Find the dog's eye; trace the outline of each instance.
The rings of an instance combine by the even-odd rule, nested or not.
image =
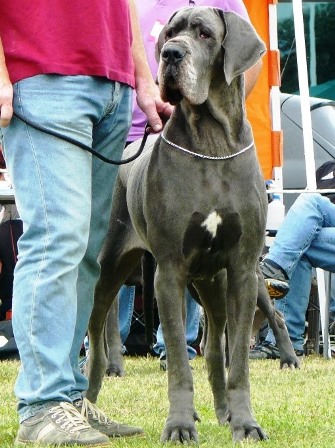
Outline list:
[[[200,37],[203,39],[209,39],[211,37],[210,34],[204,31],[200,31]]]
[[[173,37],[173,33],[172,30],[167,30],[165,34],[165,41],[166,41],[172,38]]]

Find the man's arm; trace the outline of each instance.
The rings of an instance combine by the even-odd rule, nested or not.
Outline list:
[[[170,117],[173,107],[169,103],[163,102],[160,96],[158,87],[155,83],[148,64],[136,8],[134,0],[129,0],[133,37],[132,53],[135,66],[135,87],[137,95],[137,103],[142,110],[147,116],[150,126],[156,132],[162,131],[163,125],[160,116]]]
[[[5,58],[1,38],[0,39],[0,127],[4,127],[8,126],[13,114],[12,99],[13,101],[13,89],[10,80],[5,61]]]

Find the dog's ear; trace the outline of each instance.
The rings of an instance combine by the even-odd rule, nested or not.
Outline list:
[[[160,54],[163,46],[165,42],[165,31],[167,26],[171,21],[176,14],[177,14],[178,10],[176,11],[175,11],[164,26],[159,35],[158,38],[155,48],[155,57],[158,64],[160,59]]]
[[[166,24],[161,31],[158,38],[157,42],[155,46],[155,58],[157,63],[159,63],[160,59],[160,54],[163,46],[165,42],[165,32]]]
[[[223,12],[222,10],[218,10],[225,26],[225,36],[222,45],[224,49],[224,72],[227,84],[229,85],[235,77],[243,73],[250,68],[263,56],[266,51],[266,47],[263,41],[261,40],[253,26],[247,21],[237,14],[233,12]]]

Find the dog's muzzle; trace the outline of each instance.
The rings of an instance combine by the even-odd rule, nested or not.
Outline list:
[[[184,58],[186,54],[186,51],[181,48],[174,45],[165,45],[162,50],[161,56],[164,63],[168,65],[172,64],[175,65],[180,63]]]

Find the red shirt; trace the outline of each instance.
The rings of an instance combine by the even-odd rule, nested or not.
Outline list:
[[[6,62],[12,83],[39,74],[85,75],[100,76],[130,85],[134,88],[134,70],[131,52],[131,43],[132,39],[130,17],[127,0],[11,0],[0,2],[0,33],[5,53]]]

